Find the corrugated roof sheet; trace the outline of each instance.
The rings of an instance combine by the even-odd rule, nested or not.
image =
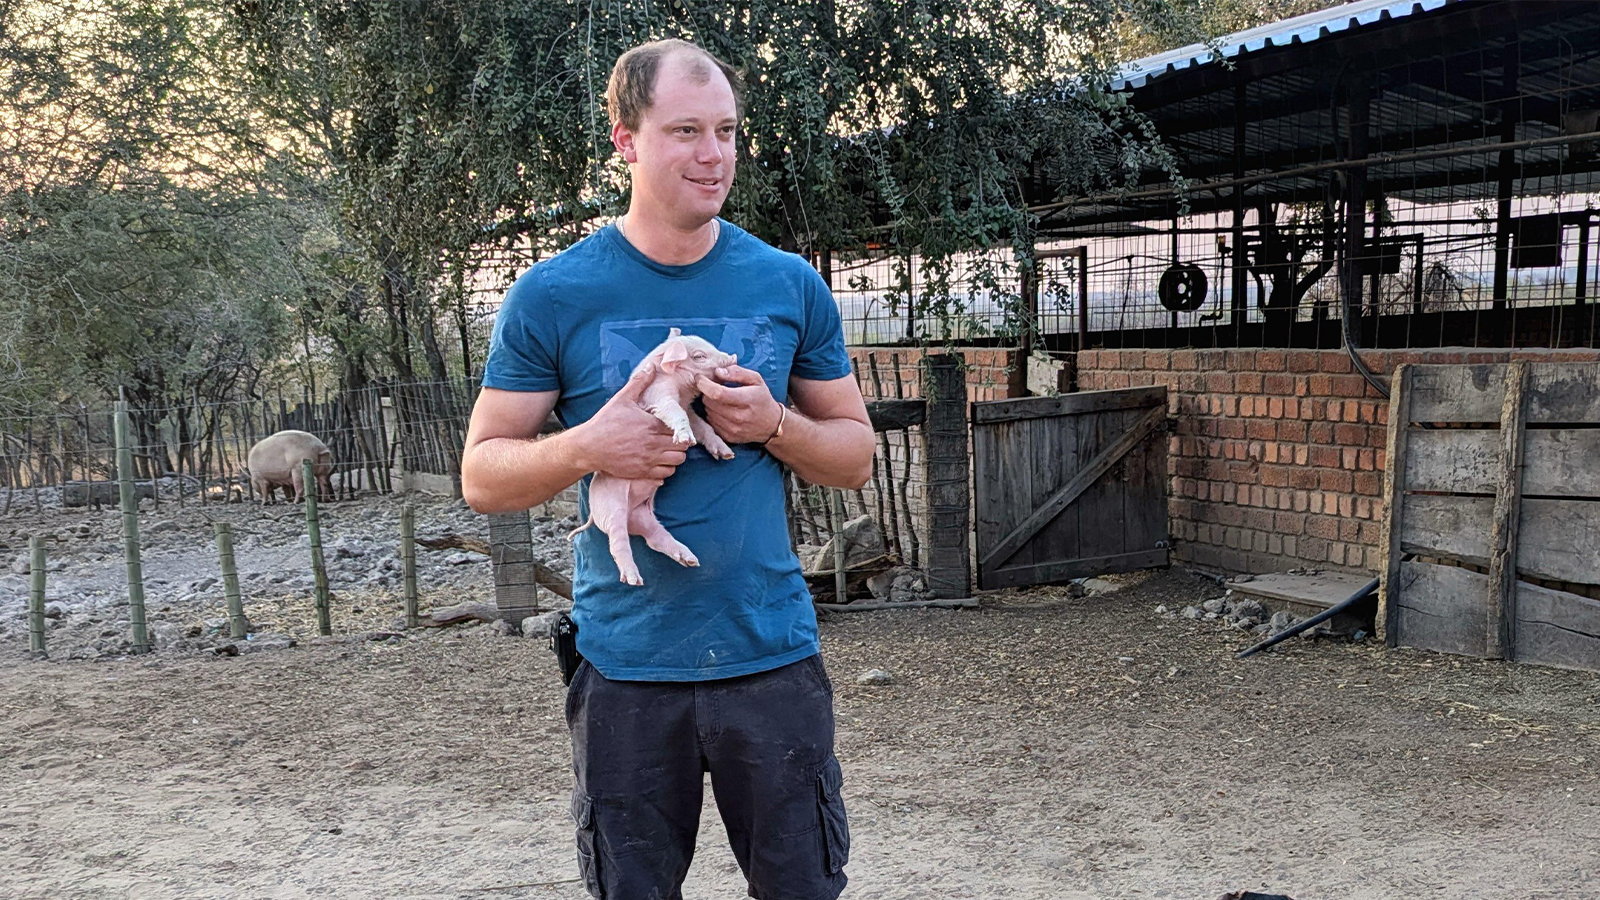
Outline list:
[[[1122,67],[1122,75],[1112,82],[1112,88],[1118,90],[1139,88],[1152,79],[1168,73],[1271,47],[1280,47],[1311,42],[1328,35],[1371,24],[1431,11],[1462,0],[1358,0],[1351,3],[1238,32],[1219,39],[1214,46],[1197,43],[1132,62]]]

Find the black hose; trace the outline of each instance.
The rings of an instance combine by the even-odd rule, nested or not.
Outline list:
[[[1243,659],[1307,630],[1346,610],[1370,595],[1379,587],[1380,579],[1375,577],[1347,599],[1314,616],[1300,622],[1237,654],[1235,659]]]

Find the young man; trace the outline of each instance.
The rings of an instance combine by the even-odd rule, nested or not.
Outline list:
[[[844,888],[848,835],[833,744],[832,689],[819,658],[815,613],[788,538],[780,461],[812,483],[856,489],[869,477],[873,434],[843,346],[839,315],[827,287],[802,258],[773,249],[718,216],[734,174],[741,85],[736,72],[691,43],[664,40],[633,49],[616,61],[607,94],[613,140],[632,173],[632,203],[623,219],[527,271],[509,291],[496,326],[462,464],[463,494],[478,512],[527,510],[594,471],[661,482],[654,508],[661,523],[700,558],[699,568],[685,568],[632,539],[644,586],[625,585],[597,528],[577,536],[573,610],[583,662],[568,689],[567,710],[577,780],[573,805],[582,875],[593,896],[618,900],[677,899],[694,850],[705,772],[751,895],[768,900],[833,900]],[[648,373],[629,381],[630,372],[673,326],[707,339],[739,362],[702,383],[707,420],[736,453],[733,460],[713,460],[701,448],[674,443],[670,431],[637,404]],[[567,428],[543,441],[534,437],[552,409]]]

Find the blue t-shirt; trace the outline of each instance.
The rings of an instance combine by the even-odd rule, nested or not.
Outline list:
[[[739,365],[760,372],[774,397],[786,402],[788,379],[831,380],[851,375],[837,308],[825,282],[801,257],[771,247],[723,220],[718,242],[704,258],[687,266],[664,266],[641,254],[611,225],[525,272],[509,290],[495,325],[482,385],[515,391],[561,391],[555,414],[567,428],[588,420],[626,381],[635,367],[675,326],[737,356]],[[633,552],[645,585],[639,588],[621,583],[604,534],[591,526],[575,542],[574,611],[580,651],[607,679],[694,682],[766,671],[818,652],[816,616],[786,529],[784,488],[779,462],[759,445],[733,445],[735,459],[718,462],[697,445],[655,495],[655,514],[668,531],[698,556],[700,567],[684,568],[632,537]],[[588,476],[580,487],[580,516],[588,516]]]

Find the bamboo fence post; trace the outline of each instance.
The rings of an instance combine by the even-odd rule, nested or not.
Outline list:
[[[320,530],[313,467],[310,460],[301,460],[305,499],[305,507],[314,578],[315,606],[319,636],[331,636],[331,626],[329,606],[329,592],[320,536]]]
[[[414,506],[409,502],[403,505],[401,513],[401,551],[403,574],[403,587],[405,623],[407,628],[414,628],[419,626],[416,571],[414,517]]]
[[[29,538],[30,560],[29,628],[30,642],[30,653],[38,659],[46,656],[44,603],[46,575],[46,553],[42,537],[36,535]]]
[[[231,525],[226,522],[215,522],[214,527],[219,553],[229,620],[230,637],[235,640],[244,639],[247,635],[249,624],[244,614],[235,561]]]
[[[122,514],[133,651],[136,655],[149,652],[150,648],[146,622],[139,537],[137,500],[134,493],[132,449],[130,445],[130,422],[128,406],[126,400],[117,400],[114,413],[114,431],[116,446],[120,506]]]
[[[833,488],[830,492],[832,503],[832,517],[834,521],[834,532],[835,603],[848,603],[846,591],[847,579],[845,568],[847,556],[844,531],[843,491]]]

